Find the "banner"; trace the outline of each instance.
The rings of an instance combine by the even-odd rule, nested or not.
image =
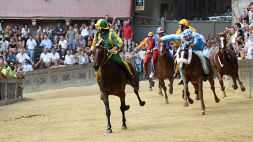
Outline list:
[[[146,0],[136,0],[136,5],[135,3],[136,7],[136,10],[140,11],[144,11],[144,1]]]

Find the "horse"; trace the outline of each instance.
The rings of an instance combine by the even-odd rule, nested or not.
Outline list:
[[[201,104],[201,114],[204,115],[205,115],[205,107],[203,95],[203,77],[204,71],[202,67],[201,61],[197,54],[193,53],[195,52],[190,51],[189,52],[192,55],[188,55],[188,52],[188,51],[180,50],[178,50],[178,61],[177,61],[180,66],[182,65],[184,70],[183,72],[184,76],[184,86],[183,91],[184,107],[185,107],[189,106],[188,101],[191,105],[193,102],[194,101],[190,98],[190,94],[188,90],[188,83],[191,82],[194,87],[196,95],[196,100],[200,100]],[[206,60],[208,64],[209,71],[208,80],[211,86],[211,89],[213,93],[214,97],[216,103],[220,102],[220,100],[217,96],[215,91],[215,87],[214,80],[213,71],[207,58],[206,59]],[[191,57],[190,61],[187,62],[190,64],[185,64],[185,62],[179,59],[180,57],[186,60],[188,59],[188,56],[191,56],[190,59]]]
[[[169,59],[168,56],[167,52],[171,52],[170,51],[166,51],[166,44],[164,42],[160,42],[159,45],[159,53],[157,59],[157,60],[154,66],[155,72],[155,76],[158,78],[159,82],[159,94],[162,94],[162,89],[164,90],[165,96],[165,103],[168,104],[169,102],[168,103],[167,89],[164,81],[165,79],[169,79],[170,82],[169,87],[169,93],[171,94],[173,93],[173,89],[174,73],[175,72],[174,67],[173,50],[172,53],[172,58]]]
[[[233,81],[233,86],[232,84],[233,89],[237,89],[238,87],[236,81],[237,80],[238,80],[241,90],[241,91],[245,91],[245,88],[239,77],[238,70],[239,70],[238,61],[235,53],[230,49],[229,44],[227,44],[226,32],[222,32],[224,33],[220,33],[216,39],[217,47],[212,50],[211,51],[209,55],[209,59],[212,66],[215,70],[221,87],[221,89],[223,92],[223,97],[226,97],[225,88],[223,81],[223,75],[227,75],[231,76]]]
[[[121,104],[120,109],[122,113],[122,129],[127,129],[126,123],[125,112],[126,111],[130,108],[130,105],[126,105],[125,100],[126,95],[125,92],[125,88],[127,84],[130,84],[130,81],[122,70],[116,63],[110,60],[110,56],[111,57],[113,53],[111,55],[108,51],[108,49],[104,48],[104,44],[100,39],[96,45],[95,51],[93,52],[94,56],[94,68],[96,72],[96,79],[98,84],[100,88],[100,92],[101,94],[100,99],[103,100],[105,106],[107,119],[107,130],[106,128],[107,133],[112,133],[110,118],[111,113],[109,105],[109,95],[119,96]],[[134,91],[138,99],[140,106],[144,106],[146,101],[142,101],[139,95],[139,77],[137,72],[130,63],[128,63],[132,72],[133,72],[137,84],[134,88]]]

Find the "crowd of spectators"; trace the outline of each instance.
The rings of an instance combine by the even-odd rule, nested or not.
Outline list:
[[[30,29],[29,25],[25,24],[22,28],[17,25],[5,25],[0,32],[0,62],[3,61],[3,66],[10,67],[10,70],[17,73],[31,71],[36,69],[55,68],[78,64],[87,64],[93,62],[93,55],[90,51],[94,36],[97,32],[94,24],[87,25],[85,24],[80,25],[76,24],[68,26],[67,29],[59,23],[54,26],[50,25],[42,26],[38,26],[37,31]],[[124,40],[124,47],[121,53],[122,57],[127,59],[133,58],[130,52],[135,48],[135,44],[132,42],[133,32],[132,28],[130,24],[130,20],[122,21],[115,17],[111,19],[107,14],[105,18],[109,23],[110,28],[114,29],[117,34]],[[35,59],[35,55],[39,56],[37,55],[40,54],[39,59]]]

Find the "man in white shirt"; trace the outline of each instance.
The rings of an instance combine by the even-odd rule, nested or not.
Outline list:
[[[28,59],[33,65],[33,63],[30,58],[25,52],[24,54],[24,49],[22,46],[19,50],[19,52],[16,57],[18,62],[22,64],[26,63],[25,62],[25,59]]]
[[[44,48],[43,51],[43,53],[41,53],[40,57],[40,61],[41,59],[48,67],[49,63],[49,57],[48,48]]]
[[[69,50],[67,50],[67,55],[65,57],[64,64],[69,65],[73,65],[74,64],[74,60],[73,55],[71,55]]]
[[[55,51],[55,48],[52,48],[51,53],[49,55],[49,59],[50,65],[54,63],[55,61],[59,61],[60,59],[59,53]]]
[[[34,40],[32,36],[30,33],[29,38],[26,43],[27,49],[27,53],[31,60],[34,60],[34,54],[35,48],[37,45],[37,43],[35,39]]]
[[[65,40],[63,36],[60,36],[60,40],[58,44],[62,47],[60,48],[62,48],[66,49],[68,45],[67,40]]]

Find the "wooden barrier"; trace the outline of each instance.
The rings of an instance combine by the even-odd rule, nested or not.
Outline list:
[[[22,84],[22,80],[20,79],[1,79],[0,82],[0,105],[4,105],[16,102],[22,99],[23,98],[23,94],[22,90],[19,86]]]

